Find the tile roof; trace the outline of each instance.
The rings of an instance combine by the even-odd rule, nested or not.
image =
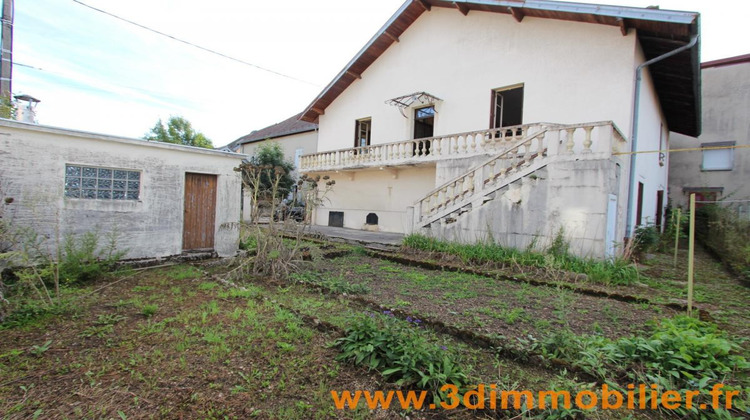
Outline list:
[[[300,120],[301,113],[289,118],[283,121],[261,129],[255,130],[231,143],[227,147],[234,150],[237,146],[249,143],[296,134],[317,130],[318,124]]]

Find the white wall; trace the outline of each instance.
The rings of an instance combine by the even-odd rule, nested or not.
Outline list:
[[[329,211],[344,211],[344,228],[360,229],[364,227],[367,214],[373,212],[379,216],[379,231],[404,233],[408,222],[405,208],[412,205],[418,199],[434,188],[435,176],[435,166],[392,170],[364,170],[353,172],[327,173],[336,183],[321,207],[316,210],[315,225],[328,225]]]
[[[452,9],[435,8],[424,14],[375,62],[327,108],[320,118],[319,152],[353,147],[355,120],[372,116],[372,144],[385,143],[412,138],[412,121],[403,117],[395,107],[384,104],[385,100],[419,91],[425,91],[442,99],[436,106],[435,134],[447,134],[482,129],[489,126],[492,89],[524,83],[524,123],[541,122],[575,123],[606,120],[613,120],[626,133],[630,131],[630,120],[636,38],[634,32],[622,37],[619,28],[606,26],[527,17],[519,24],[510,15],[473,11],[465,16]]]
[[[48,239],[47,243],[53,251],[55,232],[58,225],[62,234],[80,234],[97,229],[103,234],[116,229],[120,233],[119,242],[121,249],[129,249],[126,258],[163,257],[182,253],[184,185],[186,172],[218,175],[215,229],[215,250],[221,256],[234,255],[240,236],[236,224],[240,217],[240,179],[232,169],[237,166],[243,156],[235,154],[132,139],[127,139],[0,120],[0,188],[3,197],[13,197],[13,203],[4,205],[2,216],[16,226],[29,226]],[[137,201],[94,200],[64,198],[65,164],[104,167],[142,171],[140,197]]]
[[[635,177],[633,195],[632,225],[636,227],[637,205],[637,191],[638,182],[642,182],[644,186],[641,225],[655,224],[657,212],[663,212],[667,205],[667,195],[669,159],[668,149],[669,141],[669,129],[653,85],[653,81],[648,67],[643,70],[641,86],[637,147],[638,151],[652,151],[663,150],[663,158],[660,164],[660,153],[641,153],[636,155]],[[661,209],[657,209],[657,192],[660,190],[664,191],[664,197]],[[639,46],[636,52],[636,62],[640,64],[646,60]],[[625,174],[629,171],[629,164]],[[632,135],[630,131],[627,135]]]

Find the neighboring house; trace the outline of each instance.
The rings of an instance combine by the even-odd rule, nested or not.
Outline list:
[[[4,199],[2,217],[17,227],[29,227],[46,240],[45,246],[54,254],[58,237],[99,231],[102,246],[106,243],[106,233],[117,232],[118,248],[127,250],[126,259],[169,257],[189,251],[214,251],[220,256],[233,256],[238,249],[239,233],[237,226],[240,216],[240,179],[234,170],[245,156],[207,149],[105,135],[31,124],[0,120],[0,190]]]
[[[702,63],[703,130],[698,139],[678,134],[672,134],[670,149],[700,149],[692,151],[674,151],[670,157],[670,198],[673,206],[687,208],[690,193],[696,193],[697,201],[714,201],[723,199],[745,217],[750,217],[750,140],[750,54]]]
[[[631,179],[631,141],[635,114],[637,118],[637,150],[667,150],[669,130],[695,136],[700,133],[699,13],[535,0],[518,1],[504,0],[408,0],[303,112],[301,120],[319,123],[318,152],[302,157],[301,172],[331,176],[337,184],[315,216],[315,224],[408,233],[420,232],[443,238],[468,242],[491,239],[503,245],[521,248],[548,245],[562,228],[573,253],[600,258],[616,254],[616,248],[636,225],[654,221],[663,215],[667,182],[666,154],[637,154]],[[636,68],[646,61],[677,49],[677,53],[643,69],[636,105]]]
[[[287,159],[294,163],[297,169],[299,165],[299,160],[302,155],[317,152],[317,124],[299,120],[301,113],[281,122],[250,133],[236,140],[225,147],[229,150],[251,156],[255,154],[258,148],[263,144],[278,143],[282,148]]]

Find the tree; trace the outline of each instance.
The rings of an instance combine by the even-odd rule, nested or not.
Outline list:
[[[171,116],[168,121],[166,127],[160,118],[155,125],[143,138],[150,141],[157,141],[176,144],[206,148],[213,148],[212,142],[201,133],[194,130],[190,122],[184,118],[179,116]]]
[[[294,170],[294,164],[286,159],[284,155],[284,151],[278,143],[263,144],[258,148],[253,156],[249,159],[252,166],[263,168],[278,168],[281,172],[278,181],[278,195],[282,198],[289,194],[295,182],[290,173]],[[274,180],[270,173],[263,172],[260,179],[260,193],[267,196],[273,189]]]

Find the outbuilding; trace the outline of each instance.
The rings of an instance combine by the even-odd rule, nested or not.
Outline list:
[[[15,228],[28,227],[40,235],[47,251],[53,254],[64,236],[98,232],[103,245],[109,236],[117,238],[117,248],[126,252],[125,259],[160,258],[191,252],[210,252],[222,256],[232,256],[238,250],[241,183],[239,176],[234,170],[245,156],[235,153],[30,124],[0,119],[0,195],[2,199],[0,217]]]

